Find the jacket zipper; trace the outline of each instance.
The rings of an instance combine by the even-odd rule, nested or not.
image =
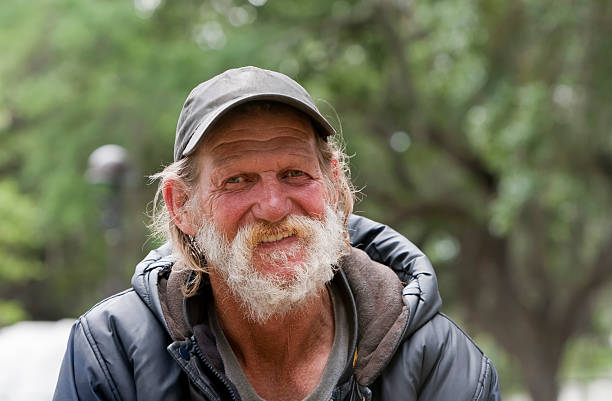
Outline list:
[[[230,395],[232,401],[238,401],[238,400],[233,390],[225,378],[221,376],[221,375],[212,365],[203,354],[194,336],[193,335],[190,339],[193,346],[194,351],[200,360],[213,374],[223,385],[226,389]]]

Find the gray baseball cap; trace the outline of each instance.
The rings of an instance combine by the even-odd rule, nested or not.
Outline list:
[[[199,143],[215,122],[234,107],[247,102],[257,100],[266,100],[280,102],[293,107],[309,116],[313,120],[317,132],[324,137],[335,134],[335,130],[321,114],[306,90],[295,81],[284,74],[255,67],[249,66],[240,68],[228,70],[200,84],[191,91],[182,108],[177,125],[174,149],[174,161],[179,160],[195,151]]]

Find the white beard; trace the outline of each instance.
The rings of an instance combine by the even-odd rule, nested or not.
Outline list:
[[[326,207],[325,221],[302,216],[290,216],[278,225],[257,223],[240,229],[231,243],[216,229],[213,223],[205,220],[196,238],[197,243],[204,254],[210,269],[218,273],[225,282],[233,296],[238,300],[245,318],[255,323],[264,323],[274,316],[285,316],[288,312],[300,309],[316,296],[333,277],[336,266],[341,256],[347,253],[348,247],[344,239],[344,228],[340,218],[330,207]],[[291,273],[289,278],[272,274],[263,274],[254,267],[253,261],[254,249],[257,244],[257,230],[277,232],[293,232],[299,239],[297,244],[286,251],[275,251],[259,258],[267,264],[280,265]],[[302,262],[292,262],[293,257],[305,255]]]

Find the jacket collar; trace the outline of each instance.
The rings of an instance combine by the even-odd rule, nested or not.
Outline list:
[[[437,290],[437,283],[430,264],[422,254],[411,260],[408,283],[401,283],[393,270],[371,260],[363,251],[353,248],[350,254],[341,260],[340,269],[333,279],[352,314],[349,318],[352,334],[351,343],[358,354],[353,367],[353,352],[342,379],[354,374],[360,384],[369,385],[378,377],[403,340],[427,321],[437,312],[441,303]],[[212,301],[211,291],[204,290],[188,300],[181,295],[180,286],[189,277],[189,271],[175,266],[170,246],[166,245],[153,251],[137,266],[132,282],[134,289],[162,323],[174,340],[182,340],[194,334],[194,327],[206,322],[206,305]],[[211,339],[206,332],[207,324],[201,326],[205,333],[197,333],[199,337]],[[215,354],[214,339],[211,348],[204,347]]]
[[[402,285],[393,271],[385,266],[372,261],[364,252],[353,248],[350,254],[342,258],[338,272],[334,277],[332,284],[338,289],[350,314],[349,319],[351,336],[350,341],[352,351],[341,381],[347,380],[354,373],[358,382],[365,385],[371,384],[386,365],[401,341],[408,320],[409,310],[402,302]],[[175,266],[169,274],[160,277],[158,289],[162,312],[167,329],[175,341],[186,339],[194,335],[207,357],[219,371],[224,372],[221,360],[215,345],[213,336],[208,326],[207,317],[207,307],[214,300],[208,282],[204,281],[200,291],[194,297],[184,298],[181,292],[181,286],[189,277],[189,271]]]

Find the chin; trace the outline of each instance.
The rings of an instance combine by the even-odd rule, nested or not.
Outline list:
[[[296,278],[305,268],[304,266],[309,262],[304,256],[302,251],[298,249],[298,252],[269,254],[257,254],[253,255],[252,264],[252,268],[264,276],[270,277],[275,276],[281,279],[291,280]]]
[[[272,321],[282,320],[290,316],[298,316],[308,310],[308,309],[318,297],[322,290],[320,289],[313,289],[307,293],[301,294],[299,299],[289,296],[279,298],[271,302],[263,303],[252,303],[246,302],[242,305],[244,318],[252,323],[262,325]],[[292,286],[288,282],[287,287]],[[279,288],[281,291],[286,289]]]
[[[273,318],[279,319],[291,314],[298,313],[315,300],[324,288],[326,283],[333,278],[334,270],[331,265],[312,265],[298,264],[281,267],[270,271],[269,266],[265,273],[259,270],[242,279],[238,285],[233,286],[233,292],[241,304],[246,318],[252,322],[264,323]],[[235,281],[238,277],[232,277],[229,281]]]

